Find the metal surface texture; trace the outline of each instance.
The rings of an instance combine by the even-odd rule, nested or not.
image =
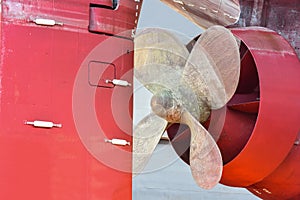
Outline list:
[[[231,25],[237,22],[239,18],[240,12],[239,0],[200,0],[202,1],[196,0],[160,0],[165,3],[173,9],[187,18],[199,26],[205,28],[207,28],[213,25],[220,25],[224,26]]]
[[[0,199],[15,200],[19,199],[44,200],[122,199],[127,200],[132,199],[132,133],[132,96],[133,39],[141,8],[142,0],[125,0],[121,1],[101,0],[52,0],[2,0],[0,8],[1,51],[0,62]],[[279,34],[268,29],[256,27],[232,29],[233,34],[242,41],[240,49],[241,65],[240,77],[236,92],[226,107],[212,112],[209,119],[203,124],[212,136],[194,119],[199,110],[193,113],[188,101],[179,103],[185,104],[190,112],[172,113],[168,116],[175,119],[168,122],[183,122],[191,128],[192,134],[187,130],[187,126],[173,125],[167,130],[176,151],[186,163],[191,163],[194,176],[201,187],[211,188],[219,177],[212,181],[202,179],[203,173],[199,176],[198,172],[212,169],[201,169],[220,162],[221,152],[224,166],[221,183],[237,187],[245,187],[254,194],[264,199],[300,199],[300,158],[299,139],[300,98],[299,27],[300,5],[298,0],[245,0],[207,1],[185,0],[179,1],[161,0],[196,24],[206,28],[214,24],[243,27],[248,26],[263,26],[276,30]],[[182,68],[187,59],[193,66],[196,61],[192,61],[183,45],[178,45],[177,57],[184,60],[176,68],[180,73],[169,78],[175,78],[179,84],[181,73],[187,73]],[[195,146],[204,141],[212,150],[213,155],[204,159],[199,159],[201,148]],[[191,102],[190,90],[183,86],[180,91],[186,91],[180,97],[187,96]],[[218,163],[209,179],[221,171]],[[207,139],[199,139],[194,132],[201,132]],[[167,125],[164,121],[159,132]],[[213,140],[217,140],[219,151]],[[171,74],[172,69],[168,69],[167,75]],[[172,40],[176,46],[178,41]]]
[[[168,0],[161,0],[176,11],[201,27],[207,28],[213,25],[220,25],[233,27],[237,27],[260,26],[269,28],[276,31],[286,39],[293,46],[299,57],[300,55],[300,27],[299,23],[294,23],[300,20],[300,5],[298,0],[238,0],[221,0],[180,0],[176,1]]]
[[[297,53],[298,57],[300,57],[300,26],[299,22],[300,16],[300,4],[298,0],[249,0],[240,0],[241,12],[240,18],[238,22],[234,26],[240,27],[255,26],[259,26],[266,27],[273,30],[277,32],[285,38],[291,45]]]
[[[254,194],[264,199],[297,199],[300,193],[298,176],[299,172],[299,122],[298,124],[300,105],[298,100],[300,95],[299,86],[300,64],[296,53],[286,40],[275,32],[265,28],[251,27],[253,28],[238,28],[231,31],[242,41],[240,46],[241,62],[241,73],[237,91],[226,107],[212,112],[209,121],[205,123],[207,129],[217,141],[222,154],[224,165],[221,183],[226,185],[238,187],[246,187]],[[189,152],[187,148],[190,141],[190,131],[185,127],[174,125],[168,128],[168,134],[177,153],[185,162],[189,164]]]
[[[133,134],[133,175],[138,175],[144,168],[148,162],[160,140],[162,135],[166,128],[168,123],[167,121],[157,116],[153,113],[151,113],[144,118],[139,122],[134,129]]]
[[[241,14],[237,23],[229,27],[240,27],[257,26],[266,27],[271,29],[257,27],[241,28],[232,30],[237,37],[242,40],[240,49],[241,57],[241,74],[237,91],[226,107],[215,112],[220,116],[215,118],[213,111],[209,120],[205,125],[214,138],[218,139],[218,143],[224,160],[224,171],[221,183],[232,186],[241,187],[246,187],[254,194],[264,199],[299,199],[300,190],[298,177],[299,171],[299,135],[299,113],[300,107],[298,99],[300,94],[299,87],[299,31],[300,3],[296,0],[283,1],[279,0],[240,0]],[[206,28],[217,21],[218,16],[213,14],[208,16],[206,12],[215,6],[214,1],[163,1],[175,10],[199,25]],[[190,132],[180,126],[174,124],[168,128],[168,132],[176,151],[185,162],[189,163],[190,156],[187,148],[191,137]],[[195,42],[191,42],[187,49],[191,50]],[[221,22],[217,22],[223,25],[231,25]]]
[[[188,125],[192,131],[190,154],[190,165],[193,176],[197,184],[201,187],[209,189],[216,185],[220,179],[222,171],[222,160],[221,155],[214,140],[201,124],[198,121],[204,122],[208,119],[210,107],[214,109],[224,106],[234,93],[237,86],[239,74],[239,55],[237,42],[232,33],[222,26],[213,26],[206,31],[199,39],[196,43],[188,58],[182,57],[179,52],[187,52],[186,48],[173,37],[169,32],[158,29],[149,29],[144,31],[135,38],[135,53],[136,75],[137,79],[142,83],[153,93],[151,104],[152,109],[155,114],[170,123],[182,123]],[[135,130],[139,130],[134,136],[134,140],[138,141],[134,154],[147,153],[140,159],[135,159],[137,167],[145,165],[143,161],[149,160],[149,154],[154,151],[153,145],[158,143],[158,137],[162,132],[167,124],[156,123],[155,116],[150,115],[140,122]],[[149,130],[149,123],[153,122],[154,133],[155,137],[151,137]],[[213,51],[217,46],[224,56],[217,56]],[[145,139],[144,142],[135,136],[142,138],[150,137],[150,140]],[[223,66],[232,74],[229,76]],[[232,51],[226,52],[228,48]],[[182,61],[186,63],[184,67]],[[152,145],[147,147],[147,143]]]
[[[300,70],[299,65],[299,60],[287,41],[276,33],[266,28],[244,28],[242,29],[236,29],[232,30],[234,34],[244,42],[249,49],[255,61],[258,73],[259,80],[260,102],[257,120],[252,134],[246,146],[236,158],[224,166],[223,178],[221,182],[227,185],[238,186],[249,186],[265,178],[279,166],[289,153],[296,139],[299,130],[299,126],[297,120],[300,116],[299,112],[300,106],[298,99],[300,94],[299,87],[300,82],[299,77]],[[283,118],[287,114],[289,118]]]
[[[212,26],[202,34],[194,45],[186,64],[183,75],[184,83],[188,84],[193,90],[197,96],[197,99],[206,98],[207,104],[213,109],[218,109],[224,106],[232,97],[237,87],[239,79],[240,69],[239,47],[235,38],[230,31],[223,27],[219,26]],[[207,118],[199,121],[204,122]]]
[[[100,62],[111,63],[116,66],[116,78],[120,79],[125,76],[128,82],[132,82],[133,52],[133,41],[105,34],[93,34],[87,29],[90,23],[89,12],[91,2],[83,0],[52,1],[42,0],[29,1],[3,0],[1,4],[1,56],[0,79],[0,178],[0,199],[15,200],[19,199],[44,200],[50,200],[57,199],[61,200],[106,199],[131,199],[131,146],[117,147],[110,143],[105,142],[105,139],[119,138],[131,142],[131,119],[126,120],[125,127],[120,128],[120,120],[125,114],[132,115],[131,87],[121,88],[117,86],[110,88],[104,88],[89,85],[88,74],[88,63],[98,61],[94,66],[98,71],[98,80],[102,78],[101,74],[110,65],[96,65]],[[92,153],[93,149],[104,153],[115,164],[129,163],[128,168],[129,172],[124,172],[117,170],[98,159]],[[63,124],[61,128],[49,128],[41,126],[37,127],[26,125],[24,121],[33,122],[38,120]],[[124,5],[138,13],[142,1],[125,1]],[[76,108],[81,118],[74,119],[74,91],[84,96],[78,96],[79,107]],[[81,138],[80,134],[90,137],[90,143],[94,148],[87,149]],[[94,107],[96,119],[93,119],[85,114]],[[96,129],[90,125],[93,120],[100,124],[102,130]],[[126,157],[120,157],[118,153],[120,149],[128,153]],[[101,20],[101,24],[113,26],[110,20]],[[130,15],[131,24],[135,24],[138,15],[134,14],[134,20]],[[83,133],[79,133],[80,126],[86,127]],[[126,19],[129,13],[118,13]],[[101,5],[103,1],[93,2]],[[99,6],[98,10],[107,8]],[[115,23],[117,31],[119,23]],[[112,16],[118,12],[111,12]],[[127,30],[131,34],[133,30]]]
[[[299,185],[299,179],[296,178],[299,173],[299,152],[297,142],[299,139],[299,124],[298,124],[300,105],[298,99],[300,94],[299,87],[300,62],[291,46],[280,36],[276,33],[267,29],[259,28],[247,28],[241,29],[233,30],[234,34],[238,36],[246,44],[254,59],[258,71],[260,90],[260,102],[256,124],[251,136],[243,151],[230,163],[224,166],[223,183],[231,185],[240,184],[244,182],[251,192],[264,199],[296,199],[300,192]],[[232,181],[232,177],[245,180],[238,182]],[[245,171],[244,172],[236,170],[242,167]],[[285,115],[289,115],[288,119],[281,118]],[[246,175],[248,180],[243,179]]]
[[[173,89],[178,87],[182,71],[188,56],[188,52],[185,46],[172,34],[168,31],[156,28],[148,28],[137,34],[134,40],[135,44],[134,60],[135,76],[154,96],[166,88],[169,89]],[[159,141],[168,123],[166,120],[153,113],[151,113],[138,123],[138,125],[134,128],[133,143],[133,173],[137,174],[143,170]]]
[[[181,78],[183,69],[187,60],[189,54],[184,44],[175,36],[169,31],[157,28],[149,28],[142,31],[137,34],[134,40],[135,44],[135,51],[134,64],[135,76],[150,92],[154,94],[160,91],[164,88],[170,89],[174,89],[178,87],[180,78]]]
[[[300,183],[299,179],[300,173],[300,150],[299,146],[300,138],[300,133],[298,136],[291,150],[288,155],[279,167],[275,170],[267,177],[258,183],[257,183],[246,188],[257,196],[263,199],[283,199],[298,200],[300,196]]]
[[[111,35],[116,35],[127,38],[132,38],[135,29],[137,25],[140,8],[141,4],[136,1],[127,0],[123,1],[109,0],[111,1],[105,0],[106,1],[100,0],[95,0],[90,2],[89,19],[89,31],[96,33],[101,33]]]
[[[220,151],[214,139],[206,129],[187,111],[183,111],[182,118],[181,122],[189,126],[191,131],[190,148],[190,162],[191,172],[193,177],[197,184],[202,188],[206,189],[210,189],[214,187],[220,181],[222,173],[222,159]]]

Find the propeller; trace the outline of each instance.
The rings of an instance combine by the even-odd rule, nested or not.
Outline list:
[[[217,109],[225,105],[233,95],[237,86],[239,75],[239,54],[237,42],[235,38],[230,31],[221,26],[213,26],[203,33],[195,44],[189,55],[186,47],[171,34],[164,30],[151,28],[144,31],[137,35],[135,39],[135,76],[153,95],[151,102],[151,107],[153,112],[140,121],[134,130],[133,141],[133,174],[139,174],[149,159],[168,123],[179,123],[188,125],[191,131],[190,156],[190,166],[193,177],[197,184],[202,188],[209,189],[215,186],[219,181],[221,177],[223,164],[221,154],[216,143],[210,134],[201,124],[206,121],[210,114],[211,109]]]

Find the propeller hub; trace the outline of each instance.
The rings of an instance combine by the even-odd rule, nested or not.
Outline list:
[[[157,115],[161,117],[171,123],[177,123],[181,121],[182,106],[171,91],[167,90],[162,90],[164,91],[159,92],[152,97],[151,102],[151,107],[153,112]]]

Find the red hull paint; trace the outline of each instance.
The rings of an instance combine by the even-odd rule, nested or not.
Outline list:
[[[130,20],[130,24],[124,28],[119,26],[122,21],[115,22],[115,33],[104,28],[95,33],[90,32],[88,28],[91,23],[90,10],[90,2],[83,0],[54,1],[40,0],[19,2],[6,0],[1,2],[1,25],[0,108],[0,199],[13,200],[21,199],[42,200],[124,199],[131,200],[131,174],[128,170],[131,166],[131,146],[113,148],[111,143],[105,143],[104,139],[120,138],[131,142],[132,88],[121,89],[117,86],[110,88],[95,87],[89,84],[89,64],[93,61],[112,63],[116,69],[115,78],[126,78],[127,82],[132,82],[133,52],[133,43],[130,38],[132,31],[135,27],[137,18],[135,14],[139,12],[141,2],[129,3],[125,0],[117,11],[99,6],[98,9]],[[36,128],[23,123],[35,120],[51,121],[62,124],[62,128]],[[104,77],[94,77],[93,81],[105,78],[110,78],[109,65],[95,65],[94,70],[99,70],[98,75],[105,70]],[[78,115],[86,113],[81,108],[97,109],[96,119],[86,117],[81,119],[74,115],[74,110]],[[52,26],[43,26],[37,25],[31,21],[38,18],[56,20],[59,24]],[[98,148],[108,157],[115,161],[113,166],[97,157]],[[91,128],[82,134],[79,127],[88,127],[92,120],[98,122],[102,129]],[[81,136],[86,134],[88,136],[97,136],[91,140],[97,144],[92,147],[82,141]],[[110,109],[127,110],[126,115],[114,116]],[[127,163],[126,169],[118,170],[116,164]],[[85,95],[92,99],[75,95],[83,89]],[[113,25],[110,20],[105,21],[99,16],[102,24]],[[118,153],[124,150],[128,153],[123,157],[118,157]],[[119,126],[124,116],[127,126]],[[101,5],[106,3],[100,0],[92,3]],[[134,17],[125,18],[133,13]],[[121,34],[127,30],[127,34]]]
[[[254,59],[258,73],[260,98],[259,109],[255,126],[252,134],[248,142],[243,151],[232,161],[224,166],[224,170],[222,182],[229,185],[238,186],[248,186],[261,180],[275,170],[288,154],[292,147],[296,139],[299,129],[297,121],[300,117],[300,105],[297,99],[300,98],[300,91],[298,87],[300,84],[299,76],[300,72],[299,61],[295,53],[291,48],[287,41],[286,41],[276,33],[263,28],[245,28],[232,30],[235,35],[240,38],[246,44]],[[287,114],[290,118],[284,118]],[[281,134],[284,130],[285,134]]]
[[[300,83],[300,63],[297,55],[287,41],[286,41],[276,33],[262,28],[244,28],[232,30],[234,34],[244,42],[253,56],[259,76],[260,98],[260,102],[257,120],[252,134],[246,146],[236,158],[225,166],[223,175],[222,182],[228,185],[242,186],[247,188],[256,195],[264,199],[285,199],[296,198],[300,193],[300,182],[299,177],[300,173],[299,146],[299,139],[300,129],[299,125],[300,113],[300,91],[299,87]]]

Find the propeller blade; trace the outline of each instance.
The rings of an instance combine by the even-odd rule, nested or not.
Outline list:
[[[219,149],[216,143],[212,137],[209,133],[187,110],[183,111],[181,121],[189,126],[191,134],[190,153],[190,166],[193,178],[199,187],[206,189],[210,189],[214,187],[220,181],[222,173],[223,166],[222,157]]]
[[[176,94],[169,90],[163,90],[163,91],[154,95],[151,100],[151,107],[154,113],[158,116],[162,117],[167,121],[171,123],[182,123],[187,124],[190,128],[191,132],[190,155],[190,163],[192,174],[197,184],[202,188],[209,189],[216,185],[219,181],[221,177],[222,171],[222,161],[221,154],[214,140],[210,134],[206,130],[195,118],[188,110],[184,108],[181,100],[176,97]]]
[[[150,114],[140,121],[134,129],[133,134],[133,174],[136,175],[140,173],[144,168],[149,160],[163,133],[165,130],[167,125],[167,121],[159,117],[152,113]]]
[[[149,28],[144,30],[137,34],[134,41],[135,43],[134,66],[135,68],[135,76],[150,92],[155,93],[161,89],[161,86],[169,89],[177,87],[184,67],[188,57],[189,53],[185,46],[171,33],[165,30],[156,28]]]
[[[239,79],[240,67],[239,47],[235,38],[229,30],[221,26],[213,26],[203,33],[195,44],[191,52],[183,72],[183,82],[193,89],[202,101],[206,101],[210,105],[212,109],[218,109],[224,106],[230,99],[233,95],[237,87]]]
[[[238,85],[240,73],[240,65],[239,42],[231,32],[231,31],[221,26],[213,26],[206,31],[201,35],[199,39],[199,43],[205,50],[209,58],[213,61],[214,65],[212,65],[219,76],[224,85],[226,94],[226,101],[225,103],[229,101],[234,94]]]

